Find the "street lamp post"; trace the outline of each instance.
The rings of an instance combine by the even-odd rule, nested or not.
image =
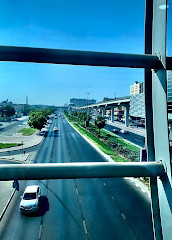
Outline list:
[[[91,93],[87,92],[87,113],[85,126],[86,128],[89,127],[88,113],[88,106],[89,94]]]

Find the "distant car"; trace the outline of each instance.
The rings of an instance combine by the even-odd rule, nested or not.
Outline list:
[[[40,202],[41,190],[39,185],[29,185],[31,186],[27,186],[22,197],[21,196],[21,200],[19,208],[20,211],[25,213],[30,212],[34,212],[38,210],[39,208]]]
[[[57,119],[57,116],[55,116],[55,119]]]
[[[120,132],[124,134],[128,133],[128,131],[124,129],[123,128]]]
[[[53,131],[58,131],[58,129],[59,128],[55,127],[54,126]]]
[[[111,130],[115,133],[119,133],[119,131],[120,130],[116,129]]]

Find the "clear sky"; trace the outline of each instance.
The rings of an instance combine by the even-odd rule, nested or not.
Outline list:
[[[31,0],[27,1],[19,0],[0,0],[0,45],[39,47],[62,49],[84,50],[129,53],[144,53],[144,26],[145,4],[144,0],[121,1],[113,0],[89,0],[85,1],[79,0]],[[89,97],[100,101],[105,97],[114,98],[116,92],[116,97],[120,97],[129,95],[129,87],[136,81],[143,81],[144,77],[143,70],[136,69],[96,67],[45,64],[23,63],[0,62],[0,102],[7,99],[15,103],[25,103],[27,95],[31,104],[63,105],[69,102],[70,98],[87,98],[87,92],[90,93]],[[169,0],[168,17],[168,33],[167,37],[168,45],[168,55],[172,56],[172,0]]]

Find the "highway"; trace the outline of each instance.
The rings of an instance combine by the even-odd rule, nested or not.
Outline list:
[[[87,240],[139,240],[153,240],[153,235],[151,215],[151,207],[149,198],[138,188],[128,180],[116,178],[118,179],[83,179],[30,181],[20,181],[20,191],[16,193],[9,207],[0,224],[0,240],[9,240],[13,239],[18,240]],[[76,162],[92,162],[105,161],[103,157],[91,146],[70,126],[66,120],[60,117],[54,119],[44,140],[35,158],[35,163]],[[38,213],[27,215],[20,214],[19,209],[20,198],[26,186],[33,184],[40,184],[42,192],[40,202],[40,209]],[[59,129],[59,133],[54,133],[52,129],[56,125]]]

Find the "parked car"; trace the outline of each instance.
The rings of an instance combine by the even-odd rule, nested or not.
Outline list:
[[[20,211],[25,213],[30,212],[34,212],[38,210],[39,208],[40,202],[41,190],[39,185],[29,185],[31,186],[27,186],[24,192],[23,196],[21,196],[21,200],[19,208]]]
[[[115,133],[119,133],[119,131],[120,130],[116,129],[111,130]]]
[[[54,126],[53,131],[57,132],[55,131],[58,131],[58,129],[59,128],[55,127]]]
[[[124,134],[128,133],[128,131],[124,129],[120,129],[122,130],[120,132]]]

